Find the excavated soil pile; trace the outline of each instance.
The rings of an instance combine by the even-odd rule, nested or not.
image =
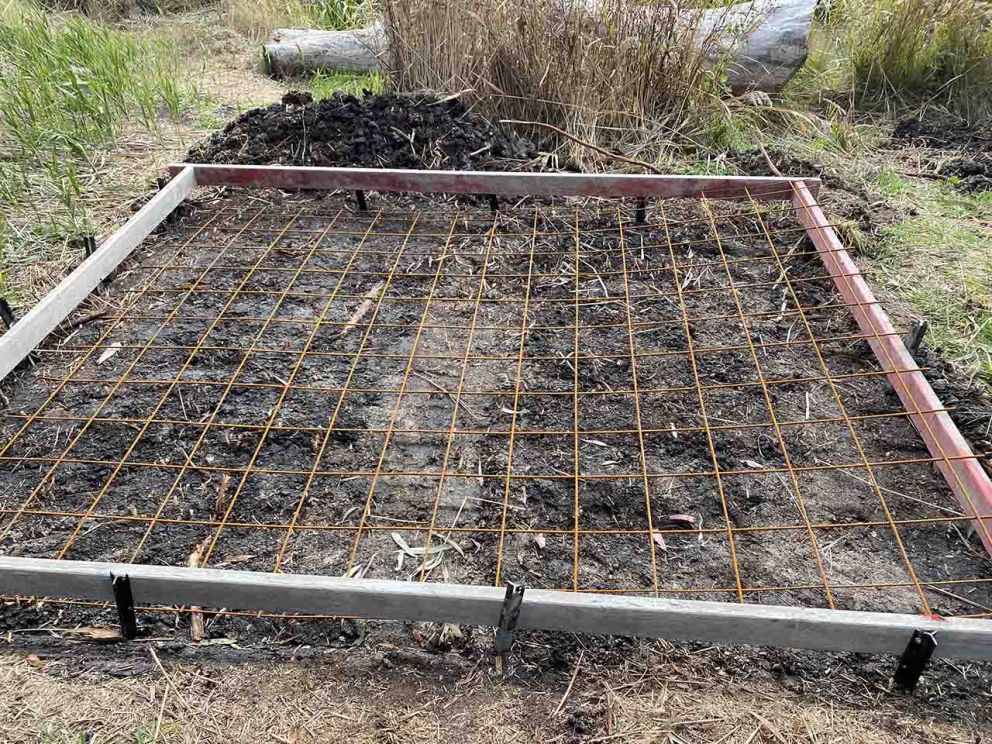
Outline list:
[[[250,110],[189,152],[188,159],[193,162],[217,163],[448,169],[476,169],[497,168],[496,161],[532,159],[534,144],[513,133],[499,129],[477,116],[470,114],[460,99],[440,100],[430,96],[410,96],[391,93],[358,97],[348,94],[336,94],[330,98],[315,102],[305,93],[291,93],[269,107]]]
[[[922,123],[918,118],[909,118],[899,122],[895,128],[892,140],[895,146],[920,146],[945,151],[953,156],[948,160],[943,156],[937,170],[940,175],[955,179],[954,183],[960,189],[966,191],[986,191],[992,189],[992,132],[988,128],[965,125],[945,124],[940,125]]]

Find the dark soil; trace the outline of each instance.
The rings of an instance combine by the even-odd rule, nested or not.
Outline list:
[[[939,173],[954,179],[955,185],[962,190],[975,192],[992,190],[992,153],[983,153],[972,157],[960,158],[952,160],[941,167]]]
[[[898,121],[893,131],[892,140],[895,145],[905,145],[924,146],[936,149],[980,151],[987,151],[992,148],[992,133],[987,126],[977,126],[951,121],[923,121],[915,116]]]
[[[897,123],[892,136],[892,145],[898,147],[922,147],[937,151],[926,156],[926,161],[931,162],[936,169],[936,174],[950,179],[954,186],[964,191],[986,191],[992,189],[992,131],[987,124],[980,126],[968,125],[955,122],[922,122],[917,118],[907,118]]]
[[[753,176],[774,176],[781,174],[787,177],[819,178],[824,186],[817,200],[839,217],[854,224],[860,232],[867,236],[877,235],[880,229],[892,220],[891,210],[883,203],[873,203],[863,188],[850,186],[839,176],[824,166],[792,155],[779,148],[766,148],[767,156],[758,148],[747,150],[734,150],[726,152],[726,159],[744,175]],[[769,164],[769,160],[775,165],[776,173]]]
[[[97,319],[39,356],[38,365],[2,388],[11,401],[0,426],[0,499],[3,554],[50,557],[72,537],[81,513],[101,500],[70,544],[66,558],[185,565],[192,550],[217,535],[209,565],[230,570],[270,571],[285,537],[284,572],[342,575],[357,565],[364,577],[409,579],[420,561],[402,554],[389,532],[399,529],[410,546],[424,545],[427,522],[463,528],[430,579],[484,585],[511,578],[539,588],[571,588],[574,577],[572,528],[632,533],[582,535],[578,547],[578,584],[585,589],[650,591],[656,566],[660,589],[678,597],[732,601],[734,580],[724,528],[794,524],[800,517],[788,478],[745,471],[783,466],[783,444],[796,468],[858,460],[848,431],[837,422],[784,428],[781,442],[765,428],[715,430],[716,464],[725,473],[726,515],[713,477],[679,477],[679,473],[711,470],[714,455],[701,431],[666,432],[702,423],[694,387],[756,380],[747,342],[759,343],[760,372],[771,381],[819,375],[818,360],[808,347],[773,344],[804,337],[774,264],[731,263],[734,283],[758,285],[741,294],[746,313],[767,313],[743,330],[729,292],[714,291],[726,280],[719,249],[697,204],[668,205],[678,263],[710,263],[681,277],[689,316],[721,320],[661,323],[628,336],[625,293],[646,296],[630,304],[635,324],[682,317],[658,214],[625,230],[626,252],[619,251],[612,204],[582,212],[580,323],[615,326],[580,333],[580,354],[613,354],[615,359],[579,361],[581,429],[645,428],[643,462],[656,474],[646,498],[640,477],[642,445],[632,434],[588,434],[579,443],[580,473],[610,476],[581,483],[577,516],[572,481],[547,476],[505,484],[519,331],[478,330],[473,353],[507,358],[466,364],[459,427],[478,432],[456,438],[447,459],[448,479],[367,476],[381,458],[384,471],[438,471],[445,460],[445,434],[395,434],[386,448],[385,428],[447,430],[463,365],[455,359],[466,350],[480,273],[515,275],[484,284],[479,326],[521,326],[526,271],[548,275],[533,285],[527,326],[569,326],[575,319],[572,211],[543,205],[535,222],[528,203],[497,221],[490,262],[481,259],[493,218],[469,210],[436,286],[452,302],[384,302],[366,348],[378,352],[347,374],[371,315],[345,336],[340,333],[410,233],[409,252],[386,296],[429,296],[453,201],[370,197],[370,213],[387,212],[344,279],[339,272],[371,219],[340,197],[262,193],[270,207],[235,194],[203,202],[151,241],[125,265],[109,291],[118,300],[142,286],[172,256],[174,268],[155,279],[138,317],[113,330],[100,348],[123,347],[103,364],[90,359],[73,382],[46,404],[54,385],[113,322]],[[533,156],[531,144],[472,117],[460,102],[387,96],[337,97],[315,104],[301,97],[250,112],[189,153],[200,162],[484,168]],[[491,629],[462,627],[462,638],[444,640],[434,625],[344,620],[292,620],[207,613],[207,646],[188,642],[188,614],[141,612],[142,635],[167,638],[162,655],[215,662],[319,658],[335,647],[370,660],[369,669],[418,664],[452,680],[491,657]],[[882,520],[882,504],[860,470],[803,471],[798,481],[811,522],[834,524],[816,537],[831,585],[906,582],[892,529],[844,525]],[[769,681],[859,705],[864,691],[886,686],[893,658],[680,644],[667,647],[668,661],[706,660],[729,679]],[[737,534],[738,564],[751,602],[826,606],[811,543],[803,530]],[[525,362],[516,424],[524,430],[567,430],[573,425],[574,334],[533,328],[525,336]],[[526,682],[567,677],[582,649],[590,661],[615,665],[646,656],[647,646],[634,640],[522,632],[513,673]],[[990,567],[976,539],[940,522],[898,530],[916,570],[930,581],[988,576]],[[907,712],[987,720],[988,665],[936,662],[918,695],[900,704]],[[927,519],[957,507],[939,474],[924,464],[874,468],[896,519]],[[120,676],[153,671],[142,644],[70,645],[65,638],[15,633],[11,645],[76,658],[82,665]],[[803,306],[829,304],[834,294],[790,216],[766,216]],[[24,601],[0,605],[0,630],[116,624],[113,609]],[[884,417],[854,424],[869,461],[927,457],[916,433],[904,419]],[[573,437],[519,435],[511,473],[526,476],[573,472]],[[772,383],[771,404],[781,420],[839,416],[836,400],[821,382]],[[704,392],[711,424],[732,426],[769,420],[768,404],[758,385]],[[982,449],[988,447],[987,400],[972,398],[929,357],[935,387]],[[759,227],[730,204],[716,204],[722,247],[731,261],[768,251]],[[838,386],[846,410],[855,417],[900,411],[899,402],[879,377],[848,377]],[[880,590],[856,587],[835,592],[838,608],[920,612],[919,598],[906,586]],[[930,610],[951,617],[992,603],[990,584],[964,584],[927,597]],[[832,375],[851,375],[875,369],[865,344],[839,340],[823,344]],[[117,476],[106,463],[63,464],[46,480],[51,460],[98,410],[101,417],[71,449],[71,457],[114,460],[136,446]],[[216,503],[224,468],[242,469],[254,452],[266,474],[233,475],[231,523],[218,532]],[[336,392],[347,380],[350,390],[318,467],[323,474],[305,489]],[[809,317],[816,337],[854,333],[848,313],[824,308]],[[207,331],[224,298],[266,248],[274,249],[218,326]],[[630,343],[637,349],[640,388],[679,387],[680,393],[642,393],[640,414],[632,404]],[[275,300],[319,234],[344,209],[293,285],[300,296]],[[403,401],[383,390],[400,388],[421,317],[428,319]],[[289,395],[277,397],[317,319],[323,319]],[[786,175],[826,176],[818,166],[769,154]],[[736,346],[734,351],[700,353],[696,372],[682,355],[690,336],[696,348]],[[744,173],[767,174],[763,154],[736,155]],[[679,534],[665,520],[672,513],[693,514],[698,528]],[[257,345],[253,353],[184,349],[204,338],[213,347]],[[665,533],[663,549],[643,535],[649,517]],[[140,424],[158,404],[160,420],[139,436]],[[617,276],[623,255],[634,274],[628,286]],[[112,384],[133,362],[128,385],[112,392]],[[36,409],[48,416],[13,436]],[[292,535],[281,528],[299,507],[301,516]],[[222,266],[199,279],[199,269],[220,256]],[[32,514],[12,515],[33,491]],[[178,308],[175,320],[160,331],[161,317]],[[177,303],[187,288],[210,289]],[[412,231],[407,210],[424,211]],[[137,352],[151,338],[166,348]],[[158,383],[182,372],[181,386]],[[266,437],[249,427],[274,423]],[[530,244],[533,225],[547,234]],[[365,530],[354,540],[367,504]],[[212,432],[197,443],[212,415]]]
[[[360,97],[342,93],[318,102],[308,101],[308,96],[292,92],[280,103],[246,112],[207,140],[191,149],[187,157],[190,162],[249,164],[296,164],[301,165],[444,169],[470,169],[507,168],[507,161],[529,161],[534,155],[534,145],[513,132],[499,128],[468,112],[461,99],[441,100],[426,95],[366,94]]]
[[[629,285],[623,284],[614,218],[588,214],[579,222],[583,236],[580,323],[614,325],[580,333],[580,353],[613,355],[579,364],[581,430],[578,472],[602,479],[581,482],[580,529],[634,531],[648,527],[636,417],[645,428],[643,461],[652,478],[650,523],[669,532],[655,555],[643,533],[582,536],[577,571],[573,559],[574,506],[572,417],[573,230],[560,214],[541,209],[531,302],[517,426],[523,431],[560,430],[558,435],[520,434],[514,450],[511,489],[505,492],[518,334],[508,331],[521,323],[531,217],[501,216],[471,353],[497,358],[467,365],[458,426],[477,433],[456,437],[445,455],[453,401],[459,382],[490,219],[472,212],[436,286],[441,300],[384,300],[360,364],[351,369],[364,333],[339,334],[404,242],[411,223],[406,211],[380,217],[373,242],[358,255],[343,280],[339,270],[371,219],[338,198],[274,197],[247,233],[239,236],[255,203],[231,197],[195,212],[148,247],[144,264],[180,250],[175,267],[155,280],[144,304],[148,316],[115,329],[100,347],[124,346],[105,363],[90,362],[42,411],[52,418],[36,421],[10,444],[1,474],[3,507],[14,510],[30,495],[31,510],[84,513],[98,495],[97,518],[79,518],[30,514],[12,521],[2,548],[10,554],[48,556],[68,545],[66,558],[184,564],[196,546],[216,537],[212,563],[233,569],[271,570],[284,539],[286,571],[338,575],[362,566],[363,576],[403,578],[416,574],[418,560],[399,562],[391,525],[424,525],[403,533],[409,545],[424,545],[428,523],[458,526],[465,557],[445,559],[446,581],[493,584],[500,552],[501,575],[536,587],[647,591],[654,580],[678,597],[725,600],[733,597],[732,549],[736,549],[744,585],[802,587],[821,583],[809,539],[802,531],[738,534],[730,545],[722,525],[754,528],[799,520],[789,482],[779,475],[748,475],[749,469],[784,466],[780,445],[768,427],[719,429],[712,434],[722,478],[665,474],[709,472],[713,467],[700,410],[661,227],[627,227]],[[755,223],[722,204],[721,239],[747,313],[762,313],[742,331],[711,234],[698,205],[685,203],[668,219],[680,263],[704,263],[681,279],[689,316],[709,319],[691,323],[694,349],[733,347],[732,351],[697,353],[699,380],[712,388],[704,396],[711,424],[735,425],[769,421],[761,386],[734,387],[757,378],[746,340],[761,343],[761,373],[771,381],[821,376],[816,357],[807,345],[774,345],[803,335],[773,262],[740,262],[763,248]],[[822,537],[831,584],[906,581],[891,530],[854,526]],[[813,523],[877,522],[882,506],[862,474],[812,469],[797,476]],[[423,298],[431,294],[436,260],[448,223],[431,200],[409,199],[380,205],[424,208],[387,297]],[[987,562],[950,527],[929,525],[899,530],[917,569],[933,580],[983,576]],[[10,392],[11,408],[2,432],[9,438],[46,398],[53,383],[108,327],[101,321],[86,325]],[[936,517],[953,504],[942,480],[926,465],[876,468],[890,511],[905,519]],[[860,460],[842,423],[784,427],[784,442],[795,468]],[[871,462],[927,456],[904,418],[860,421],[855,427]],[[829,387],[809,382],[772,385],[770,392],[780,421],[841,415]],[[839,389],[851,416],[900,410],[881,378],[855,376]],[[836,605],[852,609],[919,610],[912,589],[854,589],[837,592]],[[817,263],[797,256],[788,261],[802,303],[810,308],[830,300]],[[871,371],[874,362],[859,343],[824,343],[832,375]],[[623,295],[630,291],[635,322],[659,321],[637,332],[641,411],[634,408]],[[253,458],[258,474],[233,473],[231,525],[218,529],[215,504],[222,473],[210,468],[241,468]],[[810,321],[817,337],[846,336],[856,330],[846,312],[818,311]],[[337,387],[350,388],[311,485],[306,486]],[[753,595],[752,600],[824,606],[823,590],[797,588]],[[110,420],[91,424],[68,450],[71,459],[46,478],[53,439],[62,450],[84,425],[73,418],[97,414]],[[767,217],[785,252],[806,246],[790,217]],[[346,211],[294,281],[310,241],[343,206]],[[692,514],[703,531],[680,532],[667,524],[667,514]],[[247,279],[247,290],[211,329],[228,291]],[[370,475],[380,464],[386,473],[453,471],[446,479]],[[967,612],[972,606],[938,596],[932,606],[945,615]],[[198,269],[222,254],[225,268],[209,272],[197,283]],[[989,585],[976,585],[971,600],[992,603]],[[299,508],[300,527],[289,539],[282,528]],[[273,240],[275,247],[257,272],[248,270]],[[411,376],[404,369],[415,341],[418,360]],[[388,428],[437,431],[384,437]],[[181,246],[199,228],[207,229],[195,248]],[[408,393],[398,406],[394,394],[406,377]],[[111,382],[128,370],[130,383],[115,390]],[[109,463],[129,452],[127,467],[115,470]],[[278,427],[264,436],[255,428],[268,420]],[[161,423],[137,426],[153,409]],[[157,513],[164,519],[151,527],[139,518]],[[308,341],[316,316],[325,322]],[[294,295],[277,300],[291,280]],[[252,354],[225,350],[256,345]],[[190,286],[198,291],[175,307]],[[291,232],[278,237],[296,212]],[[296,369],[304,343],[310,350]],[[283,380],[294,386],[281,398]],[[188,452],[196,466],[182,467]]]
[[[760,148],[745,150],[732,150],[727,152],[726,159],[745,175],[754,176],[770,176],[777,175],[768,163],[769,159],[781,174],[788,177],[808,177],[824,179],[829,186],[837,186],[840,180],[833,176],[821,165],[794,156],[777,148],[766,148],[767,158]]]

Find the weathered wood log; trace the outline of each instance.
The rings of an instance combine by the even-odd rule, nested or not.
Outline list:
[[[277,77],[290,77],[312,73],[318,70],[335,70],[365,72],[380,69],[380,57],[386,54],[388,43],[387,33],[380,23],[369,27],[348,31],[328,31],[308,29],[275,29],[264,43],[264,55],[270,74]]]
[[[736,93],[747,90],[778,91],[790,80],[806,60],[808,34],[817,0],[755,0],[729,7],[685,12],[686,22],[694,28],[698,43],[705,44],[710,61],[728,60],[726,72],[730,86]],[[350,31],[326,31],[306,29],[275,29],[263,46],[270,74],[281,78],[309,74],[319,70],[339,70],[365,72],[381,69],[388,62],[389,34],[381,23],[366,28]],[[589,8],[594,11],[596,0],[589,0]]]

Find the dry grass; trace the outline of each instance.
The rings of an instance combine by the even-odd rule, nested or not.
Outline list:
[[[992,6],[983,0],[877,0],[866,4],[848,3],[843,11],[847,17],[849,54],[853,70],[855,91],[863,100],[886,99],[902,105],[942,106],[975,122],[985,119],[992,110]]]
[[[335,652],[317,664],[243,665],[220,667],[147,661],[145,674],[123,679],[78,671],[78,662],[9,655],[0,656],[0,738],[6,742],[78,743],[85,732],[91,744],[111,742],[174,743],[246,741],[303,744],[307,742],[554,742],[577,741],[659,742],[843,742],[880,744],[976,742],[976,733],[963,726],[938,723],[894,709],[869,695],[859,706],[821,702],[766,684],[735,685],[702,665],[633,664],[625,671],[580,662],[574,669],[574,685],[568,689],[571,673],[563,673],[557,681],[527,685],[499,679],[486,663],[438,682],[445,663],[436,657],[429,665],[377,665],[368,651]]]
[[[374,14],[373,0],[230,0],[225,13],[225,22],[236,31],[251,39],[261,42],[276,28],[304,27],[338,29],[359,27],[370,22]]]
[[[537,121],[558,126],[581,139],[609,145],[647,147],[692,137],[713,109],[720,91],[717,34],[705,30],[702,16],[683,0],[669,3],[640,4],[625,0],[603,0],[595,11],[579,0],[540,0],[528,3],[509,3],[502,0],[385,0],[385,20],[392,38],[391,78],[400,90],[474,91],[481,111],[493,118]]]

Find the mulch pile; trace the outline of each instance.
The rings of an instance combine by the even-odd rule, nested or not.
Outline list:
[[[937,171],[939,175],[954,179],[954,186],[965,191],[992,191],[992,131],[986,126],[974,126],[956,123],[935,124],[922,122],[913,116],[898,122],[892,134],[892,144],[896,146],[920,146],[953,152],[955,156],[940,165]]]
[[[248,111],[205,141],[193,147],[187,156],[190,162],[247,164],[277,164],[437,169],[507,169],[506,160],[529,161],[535,154],[534,144],[512,132],[500,129],[468,111],[460,99],[441,99],[422,95],[414,96],[391,93],[357,96],[340,93],[315,103],[308,93],[293,92],[286,95],[280,103]]]

